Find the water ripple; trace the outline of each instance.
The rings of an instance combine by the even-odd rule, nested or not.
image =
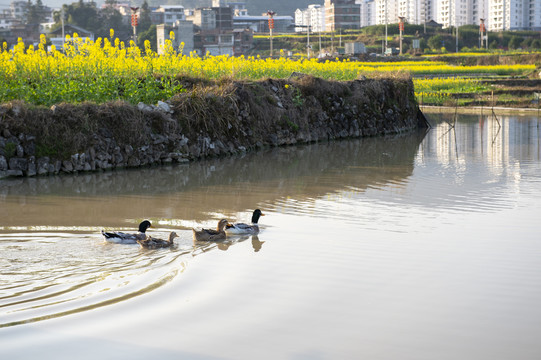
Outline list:
[[[25,228],[25,232],[14,234],[3,234],[0,240],[0,251],[3,255],[0,261],[0,266],[5,269],[0,275],[0,327],[8,327],[63,316],[93,309],[123,301],[152,291],[168,283],[185,268],[185,263],[176,260],[193,249],[179,247],[154,251],[139,249],[138,245],[115,246],[104,242],[98,234],[81,233],[45,232],[32,232]]]

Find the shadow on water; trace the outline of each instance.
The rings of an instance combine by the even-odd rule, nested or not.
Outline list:
[[[181,165],[74,175],[0,180],[0,216],[4,226],[118,226],[121,222],[136,223],[134,219],[149,218],[183,219],[197,221],[208,219],[209,212],[232,211],[245,211],[261,204],[275,203],[279,198],[292,197],[300,200],[316,198],[345,189],[363,190],[367,188],[397,182],[403,182],[412,174],[415,156],[425,133],[411,133],[394,137],[358,139],[270,149],[238,156],[205,160]]]

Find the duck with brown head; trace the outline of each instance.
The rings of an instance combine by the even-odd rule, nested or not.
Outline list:
[[[194,229],[192,229],[193,233],[193,237],[194,241],[217,241],[226,239],[226,234],[224,230],[228,223],[228,219],[221,219],[218,223],[216,230],[212,229],[204,229],[197,231]]]
[[[169,247],[173,245],[173,239],[178,236],[175,232],[171,232],[169,236],[169,239],[167,240],[160,239],[149,236],[146,237],[146,239],[137,241],[141,247],[152,249]]]

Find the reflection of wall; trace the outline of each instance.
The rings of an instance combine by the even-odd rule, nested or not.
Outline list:
[[[4,226],[43,225],[82,226],[115,226],[127,219],[152,218],[186,219],[201,220],[208,219],[208,212],[221,211],[235,212],[253,208],[262,203],[274,203],[281,198],[294,197],[301,200],[321,197],[347,188],[362,191],[368,187],[404,179],[411,175],[413,168],[413,161],[422,137],[416,133],[395,137],[339,141],[295,147],[286,147],[226,158],[201,161],[177,166],[87,174],[75,176],[61,176],[4,180],[0,181],[0,214]]]

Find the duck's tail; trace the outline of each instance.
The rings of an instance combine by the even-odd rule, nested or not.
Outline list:
[[[116,236],[115,235],[114,233],[110,233],[106,232],[103,230],[101,230],[102,235],[107,239],[109,239]]]

